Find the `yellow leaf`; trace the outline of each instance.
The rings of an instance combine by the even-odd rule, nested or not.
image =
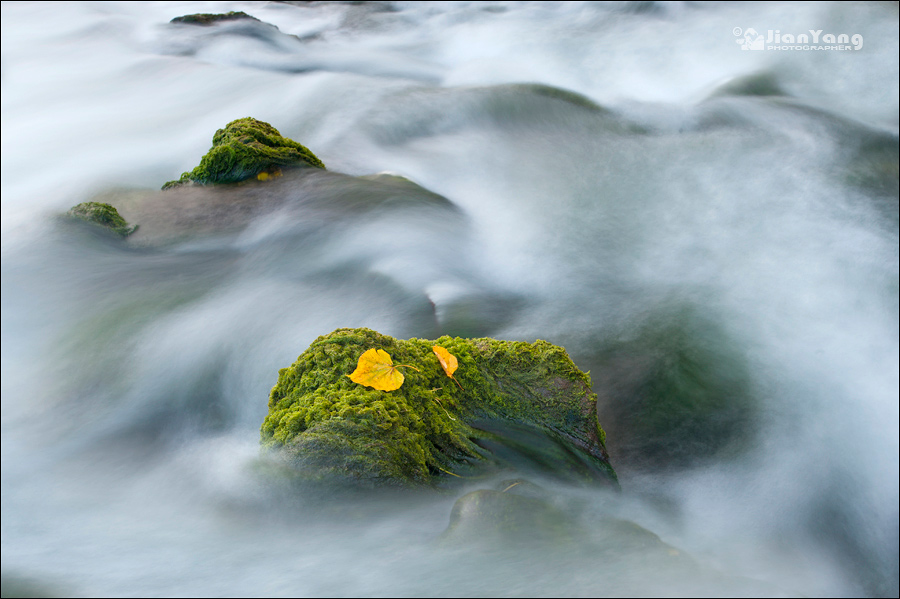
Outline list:
[[[456,357],[449,353],[449,351],[442,347],[438,346],[433,346],[433,351],[437,356],[440,364],[448,377],[451,377],[458,367],[458,361]]]
[[[399,365],[395,366],[390,355],[385,350],[372,348],[366,351],[359,358],[356,370],[348,376],[353,382],[384,391],[392,391],[398,389],[404,383],[404,375],[396,369]]]
[[[438,359],[440,364],[448,377],[452,379],[462,389],[461,384],[452,376],[458,367],[458,362],[457,358],[444,348],[440,346],[434,346],[432,348]]]

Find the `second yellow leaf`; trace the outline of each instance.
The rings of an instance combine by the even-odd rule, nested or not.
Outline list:
[[[454,380],[458,386],[462,389],[461,384],[452,376],[458,367],[458,362],[457,358],[444,348],[440,346],[434,346],[432,348],[438,359],[440,364],[448,377]]]

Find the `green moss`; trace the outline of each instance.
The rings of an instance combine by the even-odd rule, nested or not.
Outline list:
[[[192,182],[203,185],[238,182],[254,177],[264,172],[270,173],[291,167],[313,167],[325,169],[325,165],[306,147],[290,139],[284,137],[270,124],[248,117],[233,121],[215,133],[212,147],[192,171],[183,173],[179,180],[167,182],[161,189],[167,189]]]
[[[230,12],[218,14],[208,13],[200,13],[181,16],[173,18],[170,22],[194,25],[207,26],[223,21],[246,20],[260,21],[242,11],[230,11]]]
[[[102,226],[124,237],[125,237],[137,230],[137,226],[131,227],[124,218],[120,216],[116,208],[109,204],[96,202],[83,202],[70,209],[68,213],[70,216]]]
[[[596,396],[591,392],[589,376],[578,369],[562,348],[541,340],[534,343],[443,337],[434,341],[418,339],[398,340],[367,329],[339,329],[316,340],[291,367],[282,370],[269,398],[269,412],[262,426],[261,440],[264,447],[281,449],[295,467],[315,478],[341,478],[380,484],[432,484],[450,475],[465,476],[493,463],[490,451],[478,444],[481,439],[493,435],[479,429],[479,422],[507,421],[535,427],[561,437],[599,466],[603,481],[616,479],[608,462],[596,413]],[[396,364],[410,364],[421,371],[404,368],[405,382],[397,391],[383,392],[352,382],[348,376],[356,367],[359,356],[369,348],[385,349]],[[431,347],[440,344],[458,358],[459,366],[455,376],[462,388],[445,375]]]

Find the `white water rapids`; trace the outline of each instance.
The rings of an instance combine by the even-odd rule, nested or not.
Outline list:
[[[394,596],[845,595],[898,596],[898,88],[898,11],[896,3],[545,3],[3,2],[2,12],[2,593],[90,596]],[[401,338],[458,335],[549,341],[564,346],[580,368],[591,371],[622,492],[550,488],[587,529],[601,515],[634,521],[697,562],[699,569],[662,575],[649,563],[586,554],[435,549],[458,494],[365,501],[324,514],[260,473],[259,430],[276,377],[317,337],[338,328],[361,326]],[[267,122],[312,150],[334,173],[397,173],[453,203],[458,210],[443,214],[400,202],[370,212],[359,208],[374,195],[363,179],[309,193],[334,200],[331,209],[277,208],[232,229],[179,238],[118,242],[60,218],[73,205],[99,196],[116,206],[195,167],[217,129],[247,115]],[[631,409],[633,373],[669,336],[641,351],[635,339],[673,314],[686,314],[698,369],[696,394],[714,379],[717,393],[737,381],[751,405],[736,418],[739,443],[664,445],[647,465]],[[759,33],[860,35],[860,48],[741,49],[750,28]],[[207,27],[169,24],[173,16],[242,10],[275,27],[238,22]],[[665,464],[667,454],[697,452],[703,459]]]

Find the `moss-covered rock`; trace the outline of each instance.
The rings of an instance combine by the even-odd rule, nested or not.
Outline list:
[[[130,226],[127,222],[118,212],[116,208],[107,203],[93,202],[84,202],[75,206],[69,210],[68,214],[73,217],[99,225],[125,237],[137,230],[138,226]]]
[[[242,11],[230,11],[226,13],[200,13],[185,15],[173,18],[170,22],[175,23],[203,26],[207,26],[226,21],[248,20],[257,21],[260,20]]]
[[[593,467],[577,469],[561,464],[571,479],[615,483],[615,474],[607,459],[603,433],[596,416],[596,397],[590,389],[590,377],[575,366],[563,348],[541,340],[534,343],[443,337],[434,341],[418,339],[400,340],[366,329],[340,329],[319,338],[288,368],[282,369],[269,401],[269,413],[261,427],[262,446],[280,449],[289,462],[305,476],[316,479],[335,479],[375,485],[433,485],[452,476],[467,476],[491,467],[508,466],[515,461],[494,455],[494,446],[508,452],[516,444],[502,442],[503,423],[547,435],[549,447],[567,446],[567,453],[576,453]],[[396,364],[407,364],[419,369],[402,368],[406,380],[398,390],[384,392],[355,383],[347,376],[354,371],[360,356],[370,348],[386,350]],[[431,346],[442,345],[458,359],[459,366],[454,375],[459,385],[446,376]]]
[[[192,182],[203,185],[239,182],[265,174],[260,179],[272,174],[280,174],[281,168],[302,167],[312,167],[325,169],[325,165],[306,147],[290,139],[284,137],[270,124],[248,117],[233,121],[215,133],[212,147],[192,171],[183,173],[179,180],[167,182],[161,189],[167,189]]]

